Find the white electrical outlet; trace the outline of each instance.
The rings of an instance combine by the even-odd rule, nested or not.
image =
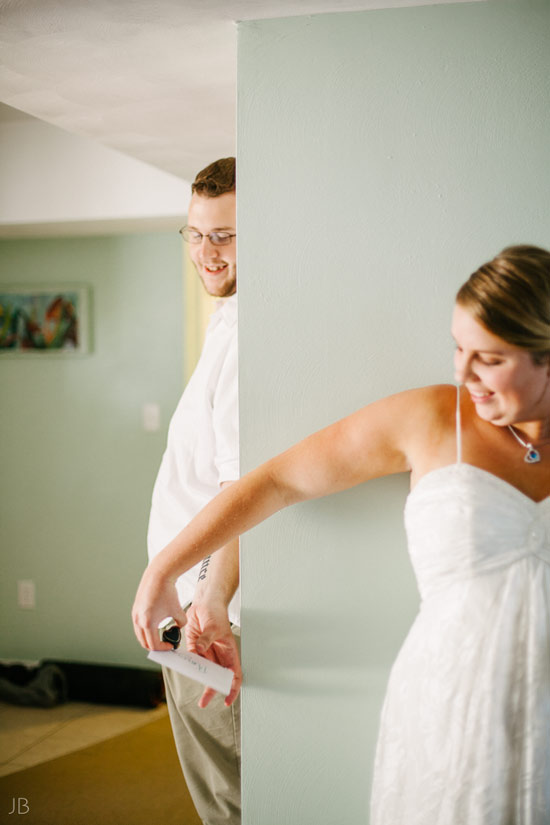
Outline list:
[[[36,600],[35,583],[31,580],[20,580],[18,583],[18,606],[23,609],[34,609],[36,605]]]
[[[146,432],[155,432],[159,430],[160,426],[160,406],[156,403],[145,403],[142,409],[143,423],[143,427]]]

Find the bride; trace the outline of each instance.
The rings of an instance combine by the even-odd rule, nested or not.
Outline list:
[[[134,628],[139,641],[147,649],[169,649],[159,641],[158,623],[168,615],[186,624],[173,584],[180,574],[206,556],[282,508],[304,500],[324,496],[387,474],[410,472],[412,490],[404,510],[409,549],[422,600],[420,610],[392,669],[381,719],[371,805],[371,825],[547,825],[550,821],[550,252],[534,246],[511,246],[474,272],[457,294],[451,329],[456,344],[455,379],[460,386],[430,386],[389,396],[318,432],[249,473],[218,495],[151,563],[142,578],[133,608]]]

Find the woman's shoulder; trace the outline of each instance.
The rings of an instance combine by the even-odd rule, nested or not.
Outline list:
[[[433,385],[403,391],[372,402],[329,428],[332,436],[329,443],[337,443],[347,456],[353,456],[349,463],[361,469],[357,477],[362,481],[391,473],[413,470],[424,455],[432,461],[432,454],[450,441],[451,431],[454,427],[457,390],[451,385]]]
[[[406,457],[409,469],[415,474],[421,474],[434,465],[449,462],[454,454],[457,395],[457,386],[446,384],[440,384],[421,387],[405,391],[393,397],[396,405],[393,410],[387,409],[386,413],[390,416],[394,413],[400,422],[399,442],[403,453]]]
[[[457,386],[449,384],[435,384],[406,390],[389,397],[394,404],[409,410],[410,412],[430,418],[441,418],[447,419],[450,411],[456,410],[457,400]]]
[[[439,384],[409,389],[385,397],[369,404],[363,408],[364,412],[370,415],[370,410],[378,416],[397,423],[402,432],[410,429],[414,431],[435,426],[437,422],[454,422],[454,413],[457,402],[457,389],[455,385]]]
[[[410,389],[398,394],[392,398],[395,405],[393,410],[386,410],[390,416],[394,411],[401,422],[401,426],[403,442],[407,444],[407,452],[411,455],[418,451],[422,452],[446,441],[455,432],[455,418],[457,402],[457,386],[448,384],[439,384]]]

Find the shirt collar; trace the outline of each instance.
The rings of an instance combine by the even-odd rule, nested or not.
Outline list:
[[[214,314],[217,319],[223,319],[228,326],[231,326],[237,322],[237,295],[235,294],[230,297],[218,300]]]

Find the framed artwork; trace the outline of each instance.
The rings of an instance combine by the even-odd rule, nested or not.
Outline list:
[[[88,323],[89,303],[89,287],[66,284],[61,285],[7,286],[0,284],[0,355],[8,355],[85,354],[89,352],[89,327]]]

